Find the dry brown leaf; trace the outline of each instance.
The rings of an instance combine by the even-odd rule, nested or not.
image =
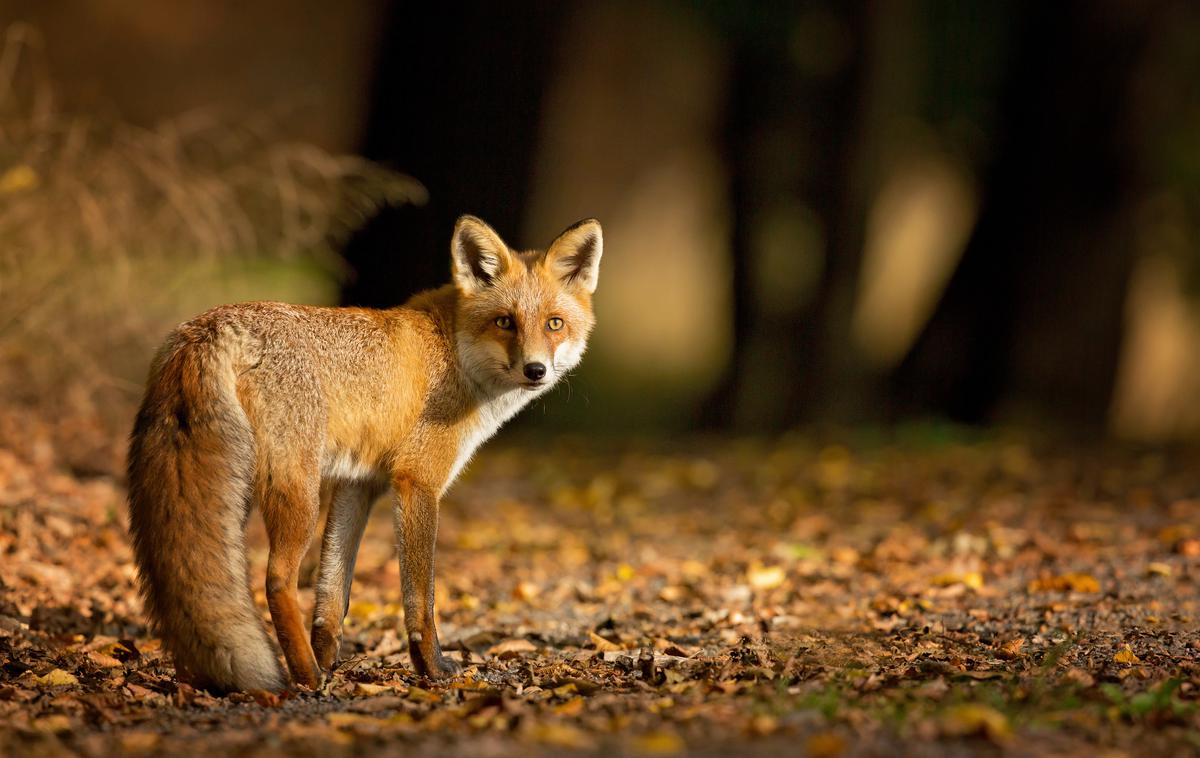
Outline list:
[[[588,635],[591,643],[599,652],[617,652],[625,650],[622,646],[614,643],[594,632],[589,631]]]
[[[573,749],[582,749],[595,746],[593,739],[589,734],[578,728],[567,724],[552,722],[541,722],[533,725],[526,734],[531,741],[552,746]]]
[[[1100,591],[1100,585],[1097,579],[1092,575],[1083,573],[1067,573],[1062,575],[1040,577],[1029,584],[1028,588],[1029,592],[1068,591],[1083,593],[1094,593]]]
[[[97,666],[108,669],[119,668],[124,665],[121,661],[110,655],[96,651],[92,651],[87,654],[88,659]]]
[[[819,732],[809,736],[805,741],[805,751],[809,758],[836,758],[846,751],[846,740],[841,736],[833,732]]]
[[[676,733],[672,731],[658,730],[635,737],[631,742],[632,746],[635,751],[644,755],[657,756],[673,755],[683,752],[687,747],[685,741]]]
[[[536,652],[537,648],[533,643],[526,639],[522,638],[515,638],[502,641],[490,647],[487,651],[488,655],[502,659],[506,659],[518,657],[525,653],[532,653]]]

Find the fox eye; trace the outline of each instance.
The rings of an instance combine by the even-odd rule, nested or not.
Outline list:
[[[511,329],[513,325],[513,319],[509,316],[506,315],[495,318],[495,324],[500,328],[506,330]]]
[[[558,317],[551,317],[547,322],[547,327],[552,331],[558,331],[563,327],[564,323],[562,318]]]

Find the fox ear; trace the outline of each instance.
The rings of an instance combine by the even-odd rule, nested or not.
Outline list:
[[[457,221],[452,238],[451,247],[453,280],[460,291],[469,294],[491,285],[507,268],[511,261],[511,255],[506,245],[496,232],[482,220],[470,215],[463,215]]]
[[[546,254],[546,264],[551,270],[558,274],[564,283],[581,287],[591,294],[595,291],[598,279],[598,267],[602,256],[603,248],[602,228],[596,219],[585,219],[574,224],[558,236],[550,246]]]

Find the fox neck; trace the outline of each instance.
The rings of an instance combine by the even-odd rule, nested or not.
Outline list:
[[[484,386],[474,379],[458,361],[457,368],[468,397],[468,409],[459,438],[457,454],[451,468],[445,487],[453,483],[479,447],[497,432],[501,426],[513,417],[534,398],[541,394],[544,390],[533,392],[521,388],[505,389]]]

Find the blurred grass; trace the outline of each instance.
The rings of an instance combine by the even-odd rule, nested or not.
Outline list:
[[[333,303],[344,268],[335,245],[380,205],[424,201],[424,190],[418,182],[354,156],[338,156],[289,139],[283,126],[254,116],[235,121],[210,112],[192,112],[149,128],[91,115],[72,114],[58,105],[36,31],[22,24],[7,28],[0,51],[0,397],[7,410],[52,420],[71,416],[70,433],[57,440],[68,456],[90,458],[83,468],[107,468],[94,449],[123,436],[153,350],[172,326],[218,303],[257,299]],[[0,423],[0,445],[27,447],[29,423]]]

